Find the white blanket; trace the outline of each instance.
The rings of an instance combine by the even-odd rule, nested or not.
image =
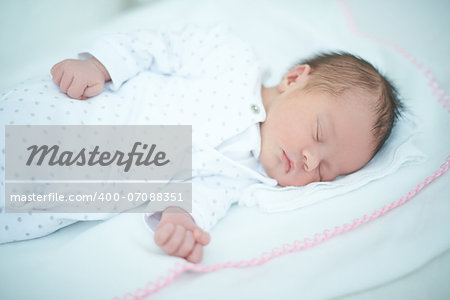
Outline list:
[[[284,244],[307,238],[314,239],[314,234],[352,223],[354,219],[369,215],[406,195],[440,167],[446,160],[450,147],[448,112],[432,93],[428,80],[420,69],[398,53],[385,46],[355,35],[347,26],[343,12],[337,2],[290,2],[290,6],[261,1],[255,16],[255,5],[234,1],[221,2],[205,1],[186,4],[182,2],[169,1],[160,3],[151,9],[136,13],[120,21],[136,25],[137,20],[151,20],[152,24],[174,20],[168,13],[175,8],[185,12],[192,5],[192,10],[181,22],[227,20],[243,35],[249,38],[274,71],[271,81],[275,83],[294,60],[318,49],[328,48],[350,50],[373,62],[398,82],[400,90],[411,110],[419,118],[418,125],[422,134],[417,136],[414,143],[427,157],[422,163],[399,168],[392,174],[362,186],[358,189],[297,210],[268,214],[255,207],[234,206],[229,213],[212,231],[212,242],[205,250],[205,256],[202,266],[216,266],[221,263],[247,261]],[[257,267],[220,269],[206,274],[185,273],[157,293],[155,299],[226,299],[239,297],[245,299],[327,299],[352,293],[393,280],[416,269],[450,248],[449,203],[450,184],[448,171],[427,186],[408,202],[377,219],[314,247],[281,256]],[[143,226],[142,215],[123,214],[101,223],[79,223],[45,238],[0,246],[0,298],[95,299],[107,299],[145,288],[148,282],[157,282],[159,277],[169,275],[169,269],[182,260],[164,255],[153,243],[151,233]],[[401,295],[407,297],[413,295],[405,292]]]

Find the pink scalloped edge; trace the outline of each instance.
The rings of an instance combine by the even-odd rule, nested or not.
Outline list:
[[[306,238],[302,240],[295,240],[292,244],[286,243],[279,247],[275,247],[269,252],[263,252],[260,255],[249,260],[243,260],[235,262],[231,261],[210,265],[193,264],[186,262],[181,263],[177,262],[165,275],[161,276],[154,282],[148,282],[144,288],[137,289],[134,294],[129,292],[122,297],[114,297],[113,300],[134,300],[143,299],[157,292],[169,284],[186,271],[190,271],[206,273],[228,268],[239,268],[250,267],[263,264],[275,258],[289,253],[296,252],[312,247],[329,239],[337,235],[344,233],[375,219],[400,206],[412,198],[427,185],[446,172],[450,166],[450,155],[448,155],[445,162],[441,165],[439,169],[420,183],[405,196],[387,206],[384,206],[368,215],[366,214],[359,218],[354,219],[353,221],[339,226],[335,226],[333,230],[327,229],[320,233],[313,234],[313,238]],[[438,102],[442,103],[444,109],[450,114],[450,99],[445,91],[438,85],[434,76],[432,76],[431,71],[418,61],[402,48],[391,42],[362,32],[358,27],[354,18],[349,4],[344,0],[337,0],[341,7],[346,18],[349,28],[356,34],[392,48],[419,69],[428,80],[428,86],[433,90],[433,95],[438,97]]]

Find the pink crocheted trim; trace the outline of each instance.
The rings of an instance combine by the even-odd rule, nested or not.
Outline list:
[[[134,293],[126,293],[123,298],[117,297],[112,298],[115,300],[143,299],[157,292],[162,288],[168,285],[184,272],[189,271],[201,272],[206,273],[228,268],[237,268],[248,267],[263,264],[279,256],[294,252],[297,252],[312,247],[337,235],[342,234],[381,216],[408,201],[427,185],[446,172],[450,166],[450,155],[448,155],[445,162],[440,167],[440,168],[418,185],[405,196],[402,197],[397,201],[392,202],[389,206],[385,206],[369,215],[365,215],[360,218],[356,218],[350,223],[346,223],[340,226],[336,226],[333,230],[326,229],[321,233],[316,233],[313,238],[306,238],[302,240],[296,240],[291,244],[287,243],[283,244],[281,248],[277,247],[273,248],[270,252],[264,252],[257,257],[249,260],[242,260],[237,262],[229,261],[208,266],[208,265],[193,264],[185,262],[181,263],[177,262],[172,269],[169,269],[166,275],[160,277],[154,282],[148,282],[144,288],[140,288]],[[437,83],[435,78],[431,75],[431,71],[425,67],[402,48],[391,42],[362,32],[357,26],[349,5],[345,0],[338,0],[347,20],[350,29],[355,33],[361,36],[372,40],[378,43],[388,46],[404,57],[420,70],[429,81],[428,84],[432,90],[434,95],[438,97],[438,101],[442,103],[443,107],[450,113],[450,99],[446,93]]]
[[[296,240],[291,244],[287,243],[283,244],[281,248],[275,247],[269,252],[264,252],[257,257],[249,260],[243,260],[236,262],[229,261],[210,266],[197,264],[195,265],[187,262],[181,263],[177,262],[172,270],[170,268],[165,276],[160,276],[156,282],[148,282],[146,286],[142,289],[138,289],[134,294],[130,293],[125,294],[123,298],[115,297],[114,300],[143,299],[150,295],[155,293],[169,284],[179,276],[186,271],[193,271],[206,273],[228,268],[237,268],[248,267],[263,264],[277,257],[288,253],[300,251],[312,247],[337,235],[344,233],[381,216],[393,209],[405,203],[413,197],[428,184],[447,171],[450,166],[450,154],[445,163],[441,165],[440,169],[419,184],[405,196],[401,197],[400,200],[392,202],[389,206],[385,206],[369,215],[365,215],[360,218],[354,219],[352,223],[346,223],[340,226],[336,226],[333,230],[325,230],[321,233],[316,233],[313,238],[306,238],[303,240]]]

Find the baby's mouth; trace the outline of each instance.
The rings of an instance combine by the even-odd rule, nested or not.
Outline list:
[[[281,156],[281,160],[283,164],[285,171],[285,173],[287,173],[291,170],[292,166],[292,162],[289,159],[284,150],[283,151]]]

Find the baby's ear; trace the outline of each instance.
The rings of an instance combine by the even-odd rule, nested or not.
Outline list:
[[[285,74],[280,83],[278,88],[280,93],[284,92],[287,88],[292,86],[301,87],[305,86],[309,75],[311,72],[311,67],[307,64],[303,64],[305,65],[299,65],[294,67],[289,71]]]

